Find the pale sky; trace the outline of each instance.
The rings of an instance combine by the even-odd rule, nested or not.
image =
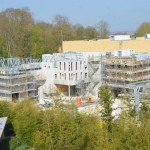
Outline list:
[[[7,8],[19,8],[28,7],[32,13],[35,20],[38,21],[44,21],[50,23],[52,23],[54,16],[59,15],[63,15],[68,17],[70,22],[74,24],[75,24],[79,23],[85,26],[94,26],[101,20],[103,20],[109,23],[111,32],[112,31],[132,31],[136,30],[139,25],[143,22],[150,22],[150,0],[0,0],[0,11],[2,11],[6,9]]]

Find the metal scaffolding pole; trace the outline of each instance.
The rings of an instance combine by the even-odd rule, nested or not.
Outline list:
[[[128,84],[128,87],[133,87],[134,93],[134,102],[136,113],[136,122],[138,123],[140,120],[140,95],[141,93],[140,92],[142,88],[150,88],[150,85],[147,85],[147,83],[150,83],[150,80],[147,80],[143,81],[137,82],[130,84]]]

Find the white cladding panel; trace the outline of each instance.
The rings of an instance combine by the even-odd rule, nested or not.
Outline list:
[[[120,57],[129,56],[135,53],[135,51],[131,49],[127,50],[117,50],[111,53],[115,56],[118,57]]]
[[[58,62],[58,67],[55,71],[55,83],[59,84],[60,82],[60,84],[69,85],[76,85],[79,80],[83,80],[85,77],[85,72],[87,72],[87,63],[83,62],[85,61],[79,60],[78,61],[72,60],[68,60],[66,61],[58,61],[57,64]]]
[[[150,34],[145,34],[145,38],[148,39],[150,39]]]
[[[118,41],[125,40],[131,40],[131,36],[129,35],[113,35],[109,37],[111,38],[109,39]]]

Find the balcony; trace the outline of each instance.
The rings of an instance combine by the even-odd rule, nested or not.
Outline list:
[[[62,85],[66,85],[71,86],[75,85],[79,82],[76,80],[63,80],[59,79],[61,80],[54,80],[54,84]]]

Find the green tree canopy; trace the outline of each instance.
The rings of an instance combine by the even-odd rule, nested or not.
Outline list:
[[[149,34],[150,32],[150,22],[146,22],[142,23],[137,29],[136,32],[136,36],[141,37],[142,37],[146,34]]]
[[[111,133],[112,127],[112,122],[113,118],[112,114],[113,108],[112,109],[113,99],[112,94],[108,86],[109,85],[102,85],[99,89],[98,93],[100,100],[102,108],[101,113],[102,120],[104,120],[106,124],[108,131],[110,131]]]

